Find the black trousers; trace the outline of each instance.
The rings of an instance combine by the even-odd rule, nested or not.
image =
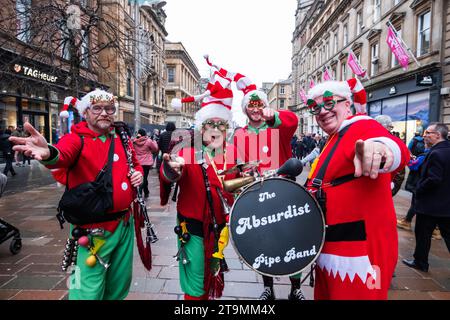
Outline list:
[[[5,164],[6,164],[4,169],[3,174],[7,175],[8,172],[11,172],[12,175],[14,175],[16,174],[13,166],[14,155],[12,154],[8,154],[6,155],[5,156]]]
[[[148,176],[150,169],[151,171],[152,166],[147,165],[143,165],[143,172],[144,170],[143,177],[143,182],[141,186],[141,192],[144,191],[144,195],[147,196],[149,195],[148,182]]]
[[[438,226],[442,236],[450,253],[450,217],[440,217],[432,216],[421,214],[416,214],[415,237],[416,235],[416,246],[414,254],[414,258],[417,264],[424,267],[428,267],[428,257],[431,246],[431,240],[434,229]]]
[[[405,220],[409,222],[411,222],[415,214],[414,207],[415,197],[414,192],[412,195],[411,204],[409,209],[406,215]]]

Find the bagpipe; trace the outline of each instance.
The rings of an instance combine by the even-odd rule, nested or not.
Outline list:
[[[146,269],[150,271],[152,264],[151,247],[151,243],[155,243],[158,239],[157,235],[149,218],[145,202],[137,187],[135,188],[136,198],[134,199],[132,208],[133,212],[137,244],[138,249],[141,260]],[[129,167],[129,171],[130,177],[135,171],[132,159],[132,147],[129,138],[131,133],[127,125],[123,122],[115,122],[114,125],[116,131],[119,135],[125,150]],[[144,227],[145,243],[142,236],[142,230]]]

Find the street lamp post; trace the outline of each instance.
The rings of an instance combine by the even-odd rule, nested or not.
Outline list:
[[[135,128],[134,129],[136,133],[141,127],[140,102],[139,86],[140,70],[139,52],[138,48],[140,43],[140,31],[139,27],[140,23],[140,16],[139,11],[140,9],[139,0],[135,0],[135,27],[134,40],[135,44],[134,49],[134,62],[135,66],[134,89],[134,124]]]

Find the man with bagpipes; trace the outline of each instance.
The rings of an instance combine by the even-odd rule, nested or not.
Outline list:
[[[164,187],[173,182],[178,182],[179,192],[177,204],[177,225],[174,230],[178,237],[178,244],[179,250],[175,257],[179,260],[180,284],[186,300],[207,300],[221,297],[224,286],[224,272],[228,270],[223,254],[223,250],[228,242],[225,208],[232,203],[233,199],[232,195],[224,192],[222,182],[227,179],[236,178],[235,174],[221,176],[220,171],[232,168],[237,163],[237,153],[234,147],[226,143],[226,133],[232,117],[231,108],[233,95],[230,86],[231,81],[220,75],[216,69],[212,69],[212,74],[205,93],[198,96],[172,100],[172,105],[175,109],[180,107],[182,103],[187,103],[203,100],[201,108],[196,114],[196,132],[193,145],[190,141],[178,143],[170,154],[163,154],[163,163],[160,170],[161,194],[161,205],[166,205],[171,191]]]
[[[146,269],[151,270],[151,257],[150,242],[156,238],[150,238],[151,226],[145,208],[145,204],[136,191],[143,179],[142,168],[138,162],[123,125],[115,125],[114,118],[116,111],[116,98],[111,94],[102,90],[97,89],[84,96],[81,100],[71,97],[67,98],[61,116],[66,118],[68,109],[71,105],[85,120],[73,125],[70,134],[66,134],[55,146],[49,145],[43,136],[28,123],[23,126],[32,135],[27,138],[14,137],[10,140],[15,143],[14,149],[39,161],[51,169],[59,168],[54,174],[57,181],[66,185],[66,189],[59,203],[57,216],[62,228],[64,221],[71,223],[70,236],[66,244],[62,266],[63,271],[71,271],[69,299],[80,300],[107,300],[124,299],[128,294],[132,278],[133,248],[134,230],[138,241],[139,252]],[[142,239],[141,230],[144,226],[148,229],[145,244]],[[134,222],[135,228],[130,226]]]

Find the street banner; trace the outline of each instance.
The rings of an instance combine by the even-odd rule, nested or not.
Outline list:
[[[307,99],[306,94],[303,88],[299,90],[299,95],[305,105],[307,104]]]
[[[347,62],[349,66],[354,74],[361,77],[365,77],[366,73],[366,71],[361,65],[357,59],[355,55],[352,50],[350,50]]]
[[[399,63],[403,68],[405,70],[407,70],[409,63],[409,58],[408,54],[402,44],[401,38],[400,40],[390,25],[388,29],[387,39],[386,40],[389,47],[397,59]]]
[[[328,67],[325,67],[325,69],[323,73],[323,80],[325,81],[329,81],[334,80],[332,75],[329,70]]]
[[[309,89],[312,89],[315,85],[314,80],[312,79],[310,80]]]

